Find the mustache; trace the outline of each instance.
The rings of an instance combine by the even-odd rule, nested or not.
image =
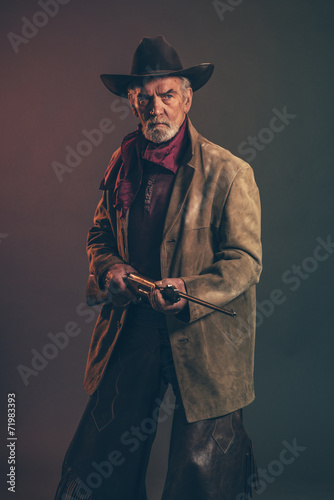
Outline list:
[[[160,119],[156,117],[152,117],[147,120],[146,124],[148,128],[155,128],[153,127],[157,124],[163,124],[169,127],[170,127],[170,123],[167,121],[163,121]]]

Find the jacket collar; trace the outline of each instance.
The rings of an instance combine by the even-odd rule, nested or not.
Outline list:
[[[187,117],[188,131],[190,140],[187,148],[181,161],[181,165],[187,164],[196,170],[199,168],[199,164],[197,154],[198,152],[199,134],[192,124],[192,123],[189,117]]]
[[[187,117],[188,123],[188,130],[190,139],[188,148],[185,153],[178,170],[176,176],[165,221],[163,233],[163,238],[165,238],[174,225],[177,217],[182,214],[183,208],[195,171],[201,170],[200,138],[200,136],[190,121],[189,117]]]

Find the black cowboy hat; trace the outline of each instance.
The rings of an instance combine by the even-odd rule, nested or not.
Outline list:
[[[146,37],[142,39],[134,55],[130,75],[108,74],[102,74],[100,77],[105,86],[113,93],[121,97],[127,97],[129,86],[134,83],[142,84],[143,80],[154,77],[185,77],[190,80],[193,91],[197,90],[207,83],[213,73],[214,65],[210,63],[203,63],[184,70],[179,57],[176,51],[166,40],[162,35],[155,37]]]

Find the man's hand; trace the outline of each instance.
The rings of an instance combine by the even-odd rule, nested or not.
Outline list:
[[[171,302],[164,300],[161,293],[157,288],[150,293],[149,298],[152,308],[160,312],[167,314],[177,314],[183,310],[187,303],[186,299],[182,298],[177,302],[173,304]],[[170,285],[174,286],[180,292],[186,293],[185,284],[181,278],[168,278],[161,281],[154,282],[157,284],[155,285],[166,287],[164,286]]]
[[[127,287],[124,280],[128,273],[136,273],[137,271],[131,266],[127,264],[117,263],[112,266],[109,270],[106,276],[105,280],[106,286],[105,290],[112,295],[112,303],[117,307],[122,307],[127,305],[131,302],[138,302],[138,297],[131,292]]]

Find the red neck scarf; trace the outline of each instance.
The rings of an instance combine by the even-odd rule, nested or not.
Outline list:
[[[161,144],[157,144],[147,140],[142,133],[140,124],[135,132],[128,134],[124,139],[121,146],[121,153],[111,160],[100,186],[100,190],[109,190],[113,189],[112,201],[115,208],[121,211],[122,219],[131,205],[137,194],[141,185],[144,160],[152,162],[176,173],[188,142],[187,125],[187,119],[185,119],[176,135],[170,140]],[[117,164],[119,159],[121,159],[121,164]]]

